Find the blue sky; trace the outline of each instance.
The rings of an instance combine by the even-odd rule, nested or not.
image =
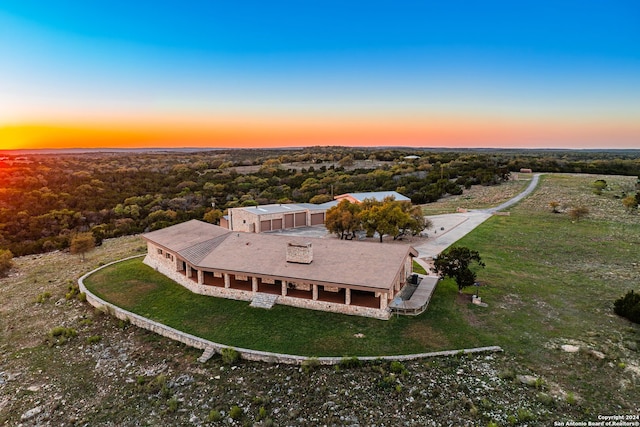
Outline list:
[[[286,128],[288,120],[309,123],[333,136],[341,133],[330,129],[337,120],[351,130],[338,139],[345,144],[354,129],[389,121],[385,134],[393,145],[393,130],[405,125],[416,130],[408,140],[411,144],[452,145],[459,135],[461,145],[558,146],[601,146],[640,147],[640,3],[633,1],[529,1],[364,2],[310,1],[268,2],[57,1],[5,0],[0,3],[0,126],[19,126],[25,124],[99,124],[116,127],[125,122],[163,123],[170,121],[186,126],[205,126],[210,123],[251,125],[271,120]],[[470,130],[465,133],[447,132],[444,124]],[[484,136],[473,141],[474,125]],[[491,125],[495,130],[495,143],[490,139]],[[304,132],[296,140],[304,145]]]

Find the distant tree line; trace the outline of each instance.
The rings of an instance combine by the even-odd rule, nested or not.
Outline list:
[[[407,196],[416,204],[433,202],[446,195],[459,194],[474,185],[498,185],[523,166],[542,171],[611,173],[630,174],[640,170],[640,153],[631,156],[627,151],[618,156],[606,153],[542,152],[467,150],[370,149],[338,147],[312,147],[294,150],[215,150],[199,152],[138,152],[116,153],[5,155],[0,160],[0,249],[7,249],[16,256],[68,248],[74,235],[90,231],[99,245],[103,239],[153,230],[194,218],[217,222],[228,208],[270,203],[327,201],[337,194],[352,192],[395,190]]]

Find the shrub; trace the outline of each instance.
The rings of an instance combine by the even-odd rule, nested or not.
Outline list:
[[[51,294],[49,292],[45,292],[38,295],[35,300],[36,303],[43,303],[49,299],[51,298]]]
[[[69,338],[77,336],[77,331],[73,328],[68,328],[59,326],[54,328],[50,330],[49,335],[52,337],[61,337]]]
[[[259,409],[258,414],[256,418],[257,421],[260,421],[267,418],[268,413],[265,407],[263,406],[262,405]]]
[[[397,374],[405,375],[408,371],[404,365],[401,362],[397,361],[392,361],[390,364],[390,371]]]
[[[56,345],[56,344],[60,345],[65,344],[67,340],[76,336],[77,336],[77,331],[73,328],[68,328],[60,326],[54,328],[49,331],[48,336],[45,341],[50,346]]]
[[[77,284],[73,284],[68,286],[68,291],[65,296],[65,299],[70,300],[74,298],[80,293],[79,291],[79,287]]]
[[[635,323],[640,323],[640,294],[636,294],[632,289],[625,296],[620,298],[614,302],[614,312],[618,315],[626,318],[631,321]]]
[[[100,342],[102,339],[103,338],[99,335],[94,335],[86,338],[86,340],[87,344],[94,344]]]
[[[208,421],[213,422],[217,422],[222,420],[222,416],[218,410],[211,410],[209,413],[208,417]]]
[[[177,411],[179,403],[177,399],[178,398],[172,397],[174,398],[169,399],[167,403],[168,406],[167,407],[166,411],[169,413],[173,413]]]
[[[301,365],[302,371],[307,374],[312,370],[320,366],[320,361],[316,358],[310,358],[305,360],[304,360]]]
[[[241,419],[242,418],[244,414],[243,410],[239,406],[235,405],[229,410],[229,415],[232,419],[237,420]]]
[[[228,364],[232,364],[236,362],[240,359],[240,355],[239,352],[232,348],[228,347],[227,348],[223,348],[221,351],[221,355],[223,363]]]
[[[396,386],[396,378],[394,374],[390,374],[390,375],[383,377],[378,384],[380,388],[385,389],[387,389],[392,388]]]
[[[361,362],[358,358],[354,356],[355,357],[345,357],[341,359],[339,366],[346,369],[352,368],[356,368],[361,366]]]
[[[8,272],[13,266],[13,255],[11,251],[7,249],[0,249],[0,276],[1,276]]]

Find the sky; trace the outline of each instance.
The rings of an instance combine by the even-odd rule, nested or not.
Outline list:
[[[640,148],[640,2],[633,0],[530,1],[526,0],[440,1],[338,1],[330,0],[262,1],[0,0],[0,149],[131,147],[276,147],[320,145],[374,146],[549,148]]]

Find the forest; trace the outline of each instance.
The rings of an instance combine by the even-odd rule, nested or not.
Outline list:
[[[640,150],[595,151],[529,150],[470,150],[322,147],[301,149],[224,150],[188,151],[183,150],[68,153],[4,153],[0,159],[0,249],[9,250],[15,256],[67,249],[74,234],[91,231],[98,245],[103,239],[153,230],[190,219],[200,219],[215,223],[231,207],[290,202],[320,203],[332,199],[333,195],[351,192],[394,190],[411,198],[414,205],[429,203],[447,195],[461,194],[473,185],[498,185],[523,167],[539,172],[560,172],[629,175],[638,175],[640,170]]]

